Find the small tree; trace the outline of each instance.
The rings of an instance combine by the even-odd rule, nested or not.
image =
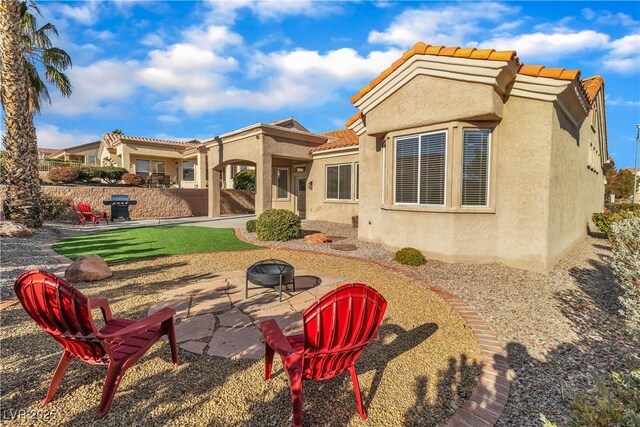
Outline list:
[[[630,197],[633,193],[633,189],[634,177],[631,171],[625,169],[617,171],[611,170],[607,172],[605,176],[607,181],[606,188],[606,193],[613,194],[617,197]]]
[[[234,189],[249,190],[256,190],[256,175],[255,170],[246,169],[237,173],[234,178]]]

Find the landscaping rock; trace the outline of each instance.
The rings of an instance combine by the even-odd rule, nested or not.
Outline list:
[[[65,279],[66,279],[72,282],[88,282],[101,280],[112,276],[113,275],[110,269],[104,260],[99,255],[91,255],[81,256],[68,266],[65,272]]]
[[[305,243],[312,245],[317,245],[330,242],[332,241],[327,237],[327,235],[323,233],[315,233],[305,236],[304,239]]]
[[[14,223],[10,221],[3,221],[0,224],[0,236],[5,237],[28,237],[32,235],[33,231],[25,226],[21,224]]]

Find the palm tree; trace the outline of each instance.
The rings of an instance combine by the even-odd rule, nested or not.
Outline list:
[[[72,66],[71,58],[65,51],[52,45],[50,35],[58,36],[58,31],[53,24],[47,23],[38,28],[36,15],[42,16],[41,12],[34,0],[26,0],[20,2],[20,13],[22,24],[22,29],[24,56],[27,61],[27,66],[30,83],[29,100],[32,111],[39,112],[43,102],[50,104],[51,100],[47,86],[41,77],[39,71],[44,71],[45,80],[59,89],[63,97],[69,97],[72,92],[72,86],[64,71]]]
[[[110,133],[114,134],[119,135],[124,135],[124,132],[121,130],[117,128],[115,129]]]
[[[40,187],[38,176],[38,164],[35,128],[33,122],[33,112],[30,107],[29,91],[30,87],[28,65],[24,55],[21,13],[21,3],[16,0],[1,0],[0,5],[0,50],[2,57],[0,97],[5,115],[5,133],[3,141],[6,148],[6,176],[7,186],[5,206],[5,212],[10,219],[30,227],[41,226]]]

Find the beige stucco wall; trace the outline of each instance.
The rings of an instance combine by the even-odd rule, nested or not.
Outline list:
[[[503,115],[503,119],[484,122],[441,122],[444,110],[451,120],[457,120],[470,114],[469,106],[480,106],[472,110],[479,114],[483,108],[495,105],[495,97],[487,94],[485,85],[476,84],[477,88],[465,86],[465,102],[454,96],[442,96],[436,102],[438,108],[433,108],[427,103],[415,103],[411,111],[412,117],[417,117],[410,128],[398,128],[396,111],[404,111],[406,100],[399,96],[391,96],[366,116],[367,133],[371,133],[370,128],[394,130],[377,136],[360,136],[360,180],[361,184],[359,234],[360,239],[380,242],[391,248],[416,247],[432,258],[454,261],[502,262],[509,265],[537,270],[550,269],[555,258],[550,255],[549,221],[553,219],[549,214],[549,204],[551,179],[553,131],[554,103],[511,96],[505,106],[492,110]],[[448,141],[446,207],[398,207],[393,204],[393,175],[394,137],[438,129],[448,129]],[[488,208],[462,208],[460,204],[462,128],[476,126],[481,128],[492,127],[490,178],[490,203]],[[420,98],[435,99],[429,86],[436,79],[429,77],[417,77],[411,91],[401,92],[410,99]],[[438,93],[456,93],[461,83],[442,79],[435,84]],[[568,186],[580,185],[574,179]],[[375,110],[381,107],[383,114]],[[383,150],[386,162],[383,166]]]
[[[357,146],[354,149],[333,154],[320,152],[314,155],[314,159],[310,166],[308,182],[313,182],[313,189],[306,192],[307,208],[307,218],[313,220],[329,221],[340,223],[350,224],[353,216],[358,215],[358,202],[355,198],[356,191],[355,186],[356,182],[355,177],[355,164],[359,162],[359,156]],[[326,165],[345,164],[345,163],[352,164],[352,197],[350,201],[344,200],[337,201],[333,200],[326,200]]]

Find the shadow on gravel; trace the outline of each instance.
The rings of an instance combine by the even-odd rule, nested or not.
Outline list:
[[[589,371],[594,370],[602,374],[615,370],[627,369],[630,358],[638,358],[637,350],[639,345],[626,331],[623,318],[619,313],[620,306],[618,298],[621,290],[607,261],[610,249],[608,245],[597,243],[593,245],[600,260],[589,260],[590,267],[574,267],[568,270],[581,291],[567,290],[556,293],[557,306],[565,318],[569,320],[575,333],[579,338],[573,342],[563,343],[550,350],[544,361],[533,357],[522,344],[515,342],[508,343],[507,350],[510,364],[515,373],[515,379],[512,385],[509,406],[496,425],[509,426],[517,423],[522,426],[540,426],[540,412],[559,425],[565,425],[569,415],[569,406],[577,393],[593,393],[595,388]]]

